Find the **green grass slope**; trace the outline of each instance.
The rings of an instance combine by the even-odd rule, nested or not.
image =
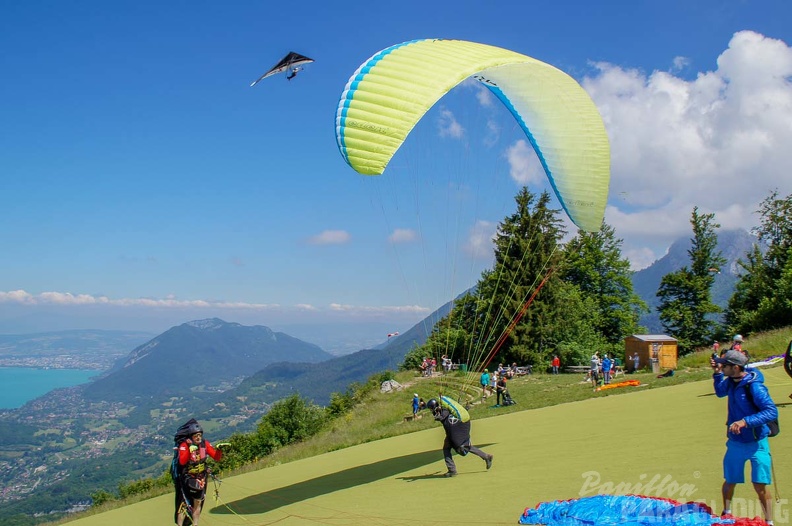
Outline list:
[[[345,437],[354,442],[354,427],[365,421],[372,441],[290,462],[286,453],[268,460],[282,463],[259,470],[225,478],[220,488],[221,500],[216,501],[210,488],[200,525],[383,524],[515,524],[523,509],[546,500],[576,498],[601,492],[614,494],[641,493],[682,500],[704,501],[720,512],[721,463],[725,440],[726,401],[712,395],[711,379],[682,383],[685,373],[680,371],[674,378],[658,379],[649,374],[637,375],[651,386],[618,389],[620,396],[594,392],[573,375],[527,377],[512,381],[511,390],[519,405],[508,408],[492,408],[490,402],[473,407],[473,442],[496,457],[489,472],[478,457],[455,457],[460,475],[451,479],[443,479],[442,428],[427,417],[415,422],[399,422],[408,411],[413,390],[426,398],[436,386],[420,380],[402,392],[376,397],[392,401],[367,404],[368,420],[357,415],[342,422],[324,436],[304,445],[300,456],[344,445]],[[770,440],[780,492],[786,497],[792,489],[792,414],[790,396],[792,382],[780,366],[763,370],[771,393],[779,408],[782,434]],[[172,493],[69,522],[75,526],[170,524],[173,511]],[[760,513],[751,484],[738,486],[733,510],[736,514],[754,516]],[[527,406],[542,405],[562,392],[580,400],[526,411]],[[781,502],[778,519],[789,516],[788,501]],[[689,379],[710,377],[706,370],[689,373]],[[399,432],[403,434],[377,440],[380,426],[382,436]]]

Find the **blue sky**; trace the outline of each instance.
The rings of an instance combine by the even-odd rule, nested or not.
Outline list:
[[[774,189],[792,194],[792,85],[792,4],[783,1],[545,2],[402,2],[398,4],[305,2],[276,9],[264,2],[0,1],[0,116],[0,332],[12,333],[83,327],[161,331],[176,323],[209,316],[276,327],[368,321],[379,329],[403,330],[469,286],[492,261],[486,246],[495,224],[508,214],[521,180],[537,192],[549,188],[508,115],[482,100],[476,86],[461,85],[427,115],[395,160],[417,174],[470,172],[465,182],[416,190],[408,180],[365,181],[342,161],[334,137],[335,106],[348,78],[363,61],[384,47],[415,38],[459,38],[508,48],[554,65],[580,81],[602,113],[612,144],[612,181],[606,221],[614,226],[635,269],[661,257],[672,240],[688,234],[692,206],[714,213],[724,228],[753,227],[758,203]],[[279,75],[250,88],[249,84],[290,50],[316,59],[290,83]],[[481,184],[481,171],[495,177]]]

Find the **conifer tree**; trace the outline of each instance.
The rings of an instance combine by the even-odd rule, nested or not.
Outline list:
[[[562,276],[564,280],[576,286],[584,297],[591,299],[597,311],[596,331],[612,346],[611,351],[615,351],[621,344],[626,336],[638,332],[639,326],[638,321],[641,313],[648,311],[648,306],[633,291],[629,259],[622,257],[621,251],[622,240],[616,238],[614,228],[604,223],[600,231],[592,233],[581,231],[566,245]]]
[[[561,255],[559,242],[564,233],[559,210],[550,208],[550,193],[544,192],[538,197],[524,187],[515,198],[517,210],[500,223],[495,240],[495,264],[491,272],[485,273],[481,282],[479,297],[487,313],[479,324],[480,338],[491,346],[502,336],[509,333],[500,348],[498,360],[503,362],[538,363],[554,350],[556,338],[554,327],[561,313],[557,301],[556,291],[559,280],[556,271]],[[529,309],[524,307],[539,286],[542,290],[534,298]],[[519,318],[519,322],[512,327],[512,322]]]
[[[792,318],[792,194],[783,198],[778,198],[778,192],[774,191],[762,202],[758,211],[760,215],[760,225],[752,230],[767,247],[766,253],[757,245],[746,256],[746,260],[738,263],[744,271],[736,284],[734,295],[730,298],[725,322],[734,331],[748,334],[755,331],[774,329],[789,325]]]
[[[691,261],[690,266],[686,266],[663,277],[657,294],[660,299],[659,311],[661,322],[667,331],[678,340],[679,349],[681,354],[692,352],[696,347],[705,346],[712,339],[716,325],[713,316],[722,310],[711,301],[711,289],[714,282],[714,275],[726,261],[717,249],[717,235],[715,231],[720,225],[714,222],[714,214],[699,214],[698,207],[694,207],[691,218],[693,232],[692,245],[688,252]]]

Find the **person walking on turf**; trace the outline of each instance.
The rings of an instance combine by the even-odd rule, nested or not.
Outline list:
[[[485,461],[487,471],[492,467],[493,455],[487,453],[472,445],[470,435],[471,423],[465,409],[460,410],[467,416],[467,422],[458,414],[459,408],[454,413],[435,399],[430,399],[427,403],[427,407],[433,413],[435,420],[442,424],[446,435],[443,446],[443,452],[447,471],[444,477],[453,477],[457,475],[456,465],[452,457],[452,449],[462,456],[472,453]]]

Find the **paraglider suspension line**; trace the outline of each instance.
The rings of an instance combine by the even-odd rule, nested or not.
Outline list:
[[[483,368],[487,368],[492,360],[497,354],[500,348],[506,340],[506,339],[518,323],[542,288],[549,279],[555,269],[551,267],[530,297],[524,304],[520,311],[507,328],[498,340],[493,348],[489,353],[483,365]]]

